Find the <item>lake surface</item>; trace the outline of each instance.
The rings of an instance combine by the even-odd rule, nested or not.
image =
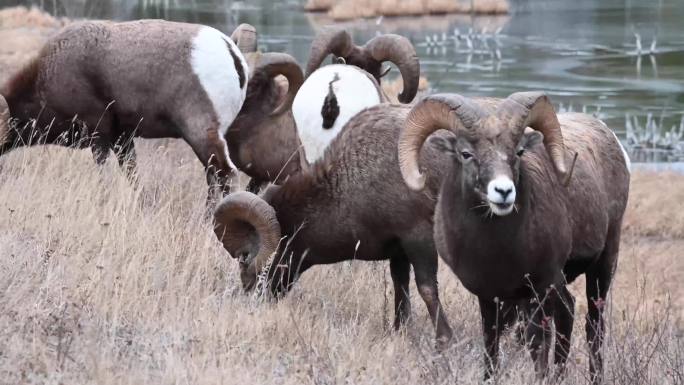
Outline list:
[[[409,38],[415,45],[421,60],[422,70],[430,82],[431,92],[458,92],[466,95],[505,96],[513,92],[527,90],[545,90],[560,110],[584,111],[597,114],[628,144],[634,161],[684,161],[684,38],[684,0],[512,0],[512,15],[493,17],[472,17],[468,15],[453,15],[399,18],[377,18],[344,23],[357,41],[364,41],[380,33],[399,33]],[[302,9],[303,0],[281,1],[253,0],[248,1],[210,0],[180,1],[132,0],[0,0],[0,6],[35,4],[59,16],[118,19],[159,18],[211,25],[229,34],[239,23],[246,22],[256,26],[260,34],[260,48],[266,51],[283,51],[294,55],[302,64],[306,62],[312,37],[317,29],[332,22],[324,14],[306,14]]]

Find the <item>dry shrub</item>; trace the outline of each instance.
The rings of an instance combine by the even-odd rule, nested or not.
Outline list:
[[[684,176],[672,173],[636,172],[632,175],[632,183],[630,191],[629,205],[624,222],[624,228],[629,234],[658,237],[671,237],[684,238],[684,210],[681,210],[684,200]],[[669,194],[662,194],[663,190],[668,190]]]
[[[328,14],[332,19],[337,21],[354,19],[359,18],[366,18],[375,17],[377,14],[376,0],[340,0],[333,5]]]
[[[0,10],[0,47],[0,85],[4,84],[7,79],[25,63],[32,59],[48,38],[69,21],[65,18],[58,19],[34,7],[30,9],[23,7],[13,7]]]
[[[308,0],[304,7],[305,10],[309,12],[325,12],[331,9],[335,2],[335,0]]]
[[[508,0],[461,0],[323,0],[319,1],[309,0],[304,9],[310,11],[328,11],[328,15],[335,21],[374,17],[379,15],[388,16],[413,16],[431,14],[464,13],[489,14],[507,14],[510,7]]]
[[[450,0],[424,0],[425,6],[427,10],[430,14],[436,14],[459,13],[466,13],[470,11],[470,6],[469,2]]]
[[[32,7],[29,9],[23,6],[19,6],[17,7],[11,7],[0,10],[0,28],[40,27],[45,28],[58,28],[63,26],[69,21],[65,18],[56,18],[36,7]]]
[[[47,39],[48,33],[42,29],[7,29],[9,30],[0,29],[0,60],[0,86],[6,82],[21,66],[31,60],[41,48]]]
[[[510,5],[508,0],[473,0],[472,8],[470,11],[477,14],[505,14],[509,13]]]
[[[384,0],[378,2],[378,13],[385,16],[412,16],[424,14],[427,12],[424,1],[406,0]]]

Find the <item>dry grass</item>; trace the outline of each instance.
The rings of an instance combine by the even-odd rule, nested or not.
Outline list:
[[[56,18],[36,8],[16,7],[0,9],[0,46],[0,85],[4,83],[22,64],[30,60],[46,41],[48,37],[68,22],[66,18]]]
[[[477,304],[443,265],[440,271],[441,293],[457,339],[444,357],[434,353],[432,330],[424,306],[412,287],[414,320],[401,334],[390,331],[392,290],[386,263],[347,263],[313,268],[285,299],[275,304],[241,294],[235,264],[221,248],[204,216],[205,183],[199,163],[186,145],[179,141],[139,141],[140,189],[133,188],[111,160],[102,170],[95,166],[89,152],[49,146],[18,150],[0,158],[0,324],[0,383],[191,384],[273,383],[278,384],[325,383],[477,383],[481,373],[481,344]],[[653,218],[673,216],[667,204],[649,206],[647,215],[640,215],[647,201],[665,201],[681,193],[684,176],[637,174],[634,181],[620,264],[611,302],[606,372],[610,383],[667,384],[682,383],[684,349],[682,334],[682,248],[684,241],[679,230]],[[533,381],[533,368],[526,354],[508,340],[504,347],[503,384],[527,384]],[[583,342],[583,324],[577,321],[567,385],[587,382],[587,350]],[[577,320],[581,320],[586,308],[580,302]],[[579,283],[572,288],[579,296],[584,287]]]
[[[630,191],[630,209],[627,213],[624,223],[625,230],[630,234],[638,234],[643,236],[684,238],[684,211],[680,210],[684,204],[684,179],[680,175],[667,173],[658,174],[654,173],[643,173],[639,175],[639,184],[635,184]],[[660,193],[664,188],[669,194]]]
[[[45,28],[58,28],[64,26],[69,20],[65,18],[57,18],[52,16],[36,7],[28,8],[21,6],[6,8],[0,10],[0,28],[40,27]]]
[[[327,12],[332,19],[337,21],[380,16],[413,16],[433,14],[462,13],[470,13],[491,15],[496,14],[509,14],[510,6],[508,0],[378,0],[309,0],[305,6],[305,10],[315,12]]]

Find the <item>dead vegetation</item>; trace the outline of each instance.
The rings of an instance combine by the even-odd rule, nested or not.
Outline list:
[[[311,12],[327,12],[330,17],[335,20],[347,20],[380,16],[413,16],[433,14],[444,14],[455,13],[491,15],[496,14],[507,14],[510,10],[509,0],[383,0],[379,1],[369,0],[308,0],[304,9]]]
[[[21,6],[0,9],[0,28],[4,29],[28,27],[37,28],[59,28],[67,24],[69,19],[63,18],[57,18],[35,7],[28,8]]]
[[[56,32],[69,21],[65,18],[56,18],[36,8],[16,7],[0,9],[0,56],[0,84],[4,84],[7,79],[26,62],[31,59],[42,46],[50,35]]]

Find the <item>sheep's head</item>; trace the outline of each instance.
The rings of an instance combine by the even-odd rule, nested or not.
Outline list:
[[[290,110],[294,99],[303,82],[303,75],[301,69],[296,61],[292,56],[282,53],[262,53],[257,51],[257,33],[255,27],[248,24],[241,24],[232,33],[231,38],[238,46],[243,53],[250,69],[250,73],[247,98],[254,97],[262,97],[262,95],[257,95],[261,89],[261,86],[281,75],[287,79],[287,91],[281,99],[281,103],[271,112],[273,116],[279,115]],[[264,100],[255,100],[254,103],[262,103]]]
[[[254,289],[258,281],[258,276],[267,265],[277,251],[279,246],[281,235],[281,229],[274,209],[264,200],[258,196],[245,191],[241,191],[228,195],[217,207],[214,214],[215,226],[215,234],[232,257],[239,259],[240,275],[243,287],[247,292]]]
[[[9,108],[7,103],[4,97],[0,94],[0,148],[2,148],[5,143],[8,139],[9,135],[9,121],[10,117]]]
[[[436,95],[425,98],[415,106],[409,114],[399,139],[398,151],[401,171],[405,181],[411,189],[421,190],[426,180],[418,168],[418,154],[427,137],[437,129],[448,129],[456,135],[448,137],[434,137],[431,141],[438,149],[452,156],[460,172],[461,184],[465,193],[478,204],[484,203],[494,214],[501,216],[510,214],[514,208],[521,159],[528,148],[543,141],[560,180],[567,185],[573,166],[567,171],[565,160],[565,149],[559,122],[549,99],[541,92],[514,93],[493,107],[490,100],[481,102],[453,94]]]
[[[379,82],[385,71],[382,70],[382,62],[389,61],[394,63],[400,70],[404,84],[403,90],[398,97],[399,101],[403,103],[410,103],[417,93],[420,73],[420,64],[414,48],[408,39],[399,35],[389,34],[378,36],[370,40],[363,46],[354,45],[350,36],[344,29],[328,28],[318,34],[312,44],[309,61],[306,70],[307,77],[317,69],[329,53],[343,59],[346,64],[354,65],[363,69],[369,73]]]

